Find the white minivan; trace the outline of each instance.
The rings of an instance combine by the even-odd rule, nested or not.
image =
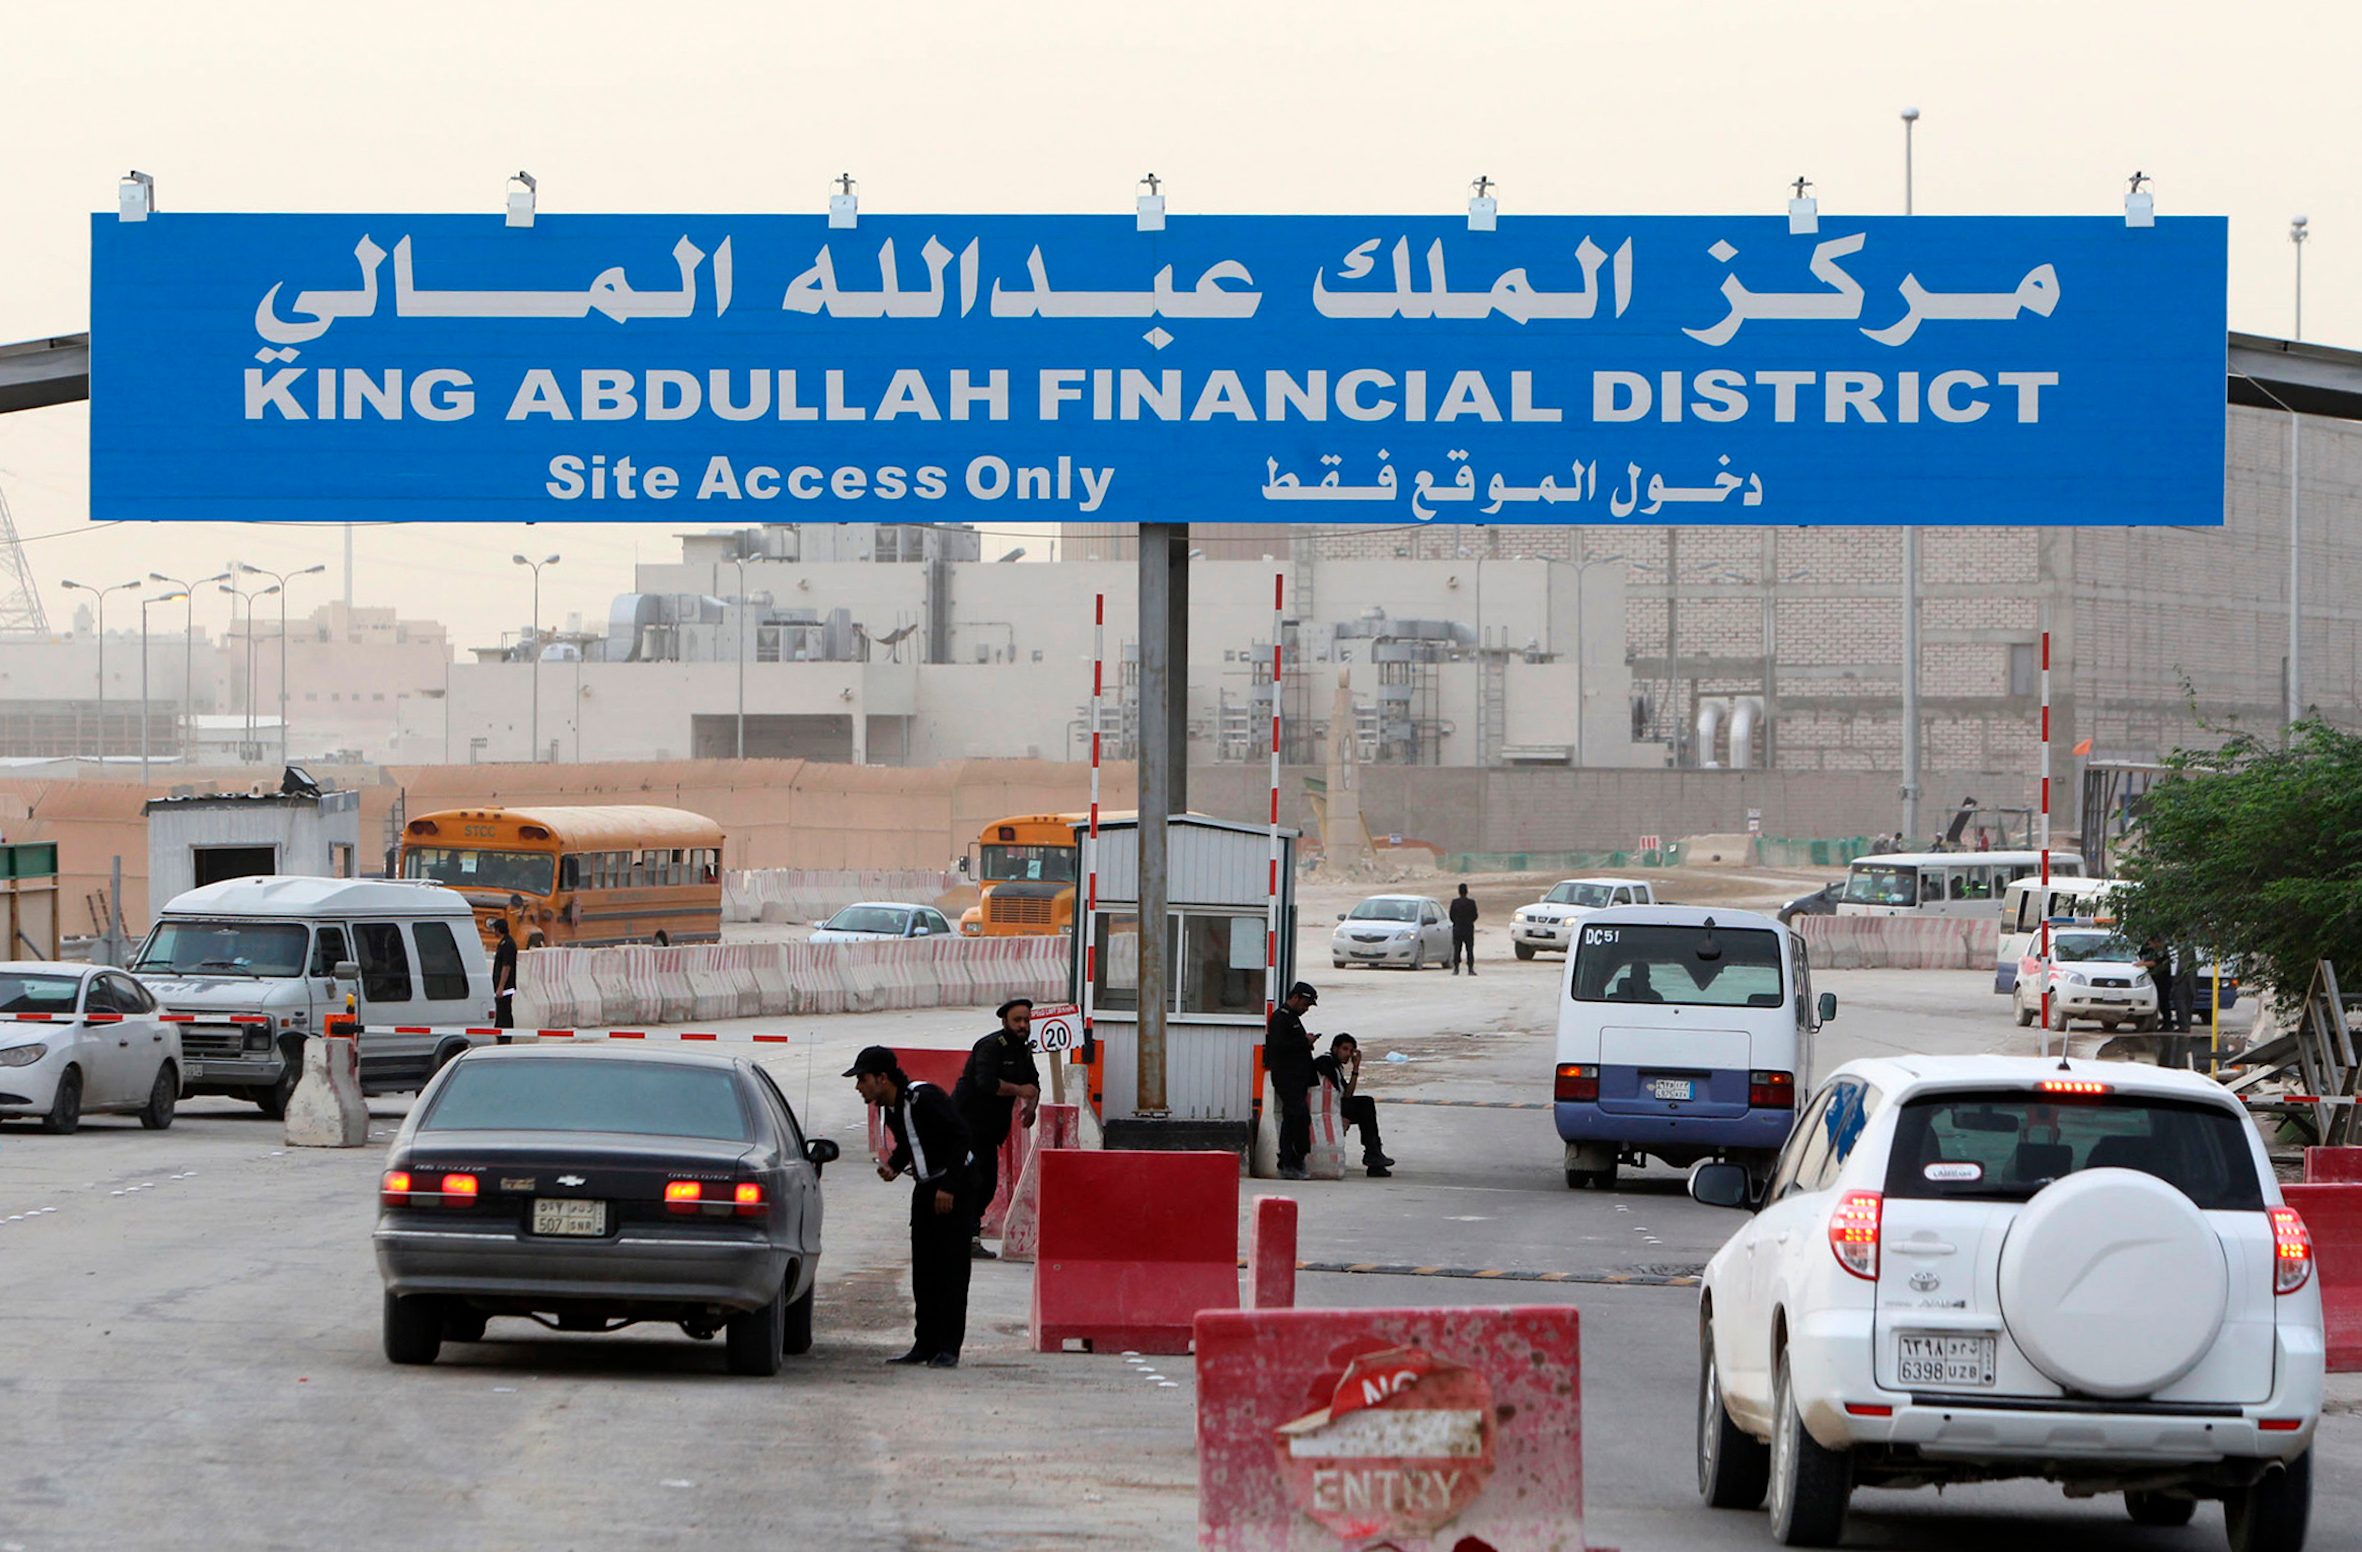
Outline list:
[[[1581,920],[1561,987],[1553,1113],[1564,1147],[1567,1186],[1612,1186],[1620,1163],[1638,1164],[1650,1155],[1677,1169],[1705,1159],[1729,1159],[1763,1178],[1789,1135],[1799,1092],[1809,1091],[1815,1033],[1837,1010],[1834,995],[1813,996],[1805,941],[1775,918],[1751,912],[1657,905],[1604,909]]]
[[[128,967],[169,1012],[191,1016],[182,1027],[184,1093],[250,1097],[271,1117],[281,1116],[301,1074],[301,1043],[354,995],[364,1032],[360,1045],[362,1086],[370,1094],[412,1092],[462,1049],[493,1042],[491,972],[470,906],[460,894],[429,883],[267,875],[219,882],[181,894],[165,907]]]

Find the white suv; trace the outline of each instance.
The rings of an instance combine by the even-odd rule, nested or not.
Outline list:
[[[2304,1540],[2311,1496],[2311,1445],[2324,1391],[2323,1315],[2306,1226],[2283,1202],[2260,1141],[2238,1104],[2208,1078],[2138,1065],[1995,1057],[1908,1057],[1848,1063],[1807,1103],[1757,1206],[1742,1166],[1701,1164],[1690,1181],[1697,1200],[1756,1212],[1705,1268],[1697,1450],[1700,1492],[1714,1507],[1755,1508],[1768,1494],[1776,1538],[1791,1545],[1835,1545],[1855,1485],[1902,1487],[2023,1477],[2049,1478],[2078,1496],[2121,1491],[2137,1524],[2187,1524],[2199,1499],[2221,1499],[2234,1552],[2294,1552]]]

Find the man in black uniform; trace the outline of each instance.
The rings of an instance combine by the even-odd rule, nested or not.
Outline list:
[[[1459,974],[1464,958],[1468,975],[1476,974],[1473,950],[1475,926],[1478,916],[1478,907],[1469,895],[1468,886],[1464,883],[1459,885],[1457,895],[1449,907],[1452,943],[1452,968],[1455,975]]]
[[[1346,1126],[1360,1129],[1365,1167],[1371,1178],[1389,1178],[1393,1160],[1382,1152],[1374,1099],[1357,1091],[1361,1060],[1357,1039],[1347,1032],[1333,1036],[1329,1052],[1315,1059],[1316,1075],[1334,1086],[1338,1094],[1338,1114]]]
[[[990,1204],[998,1188],[1002,1144],[1008,1139],[1018,1106],[1023,1105],[1023,1125],[1033,1125],[1040,1096],[1040,1077],[1030,1049],[1031,999],[1019,998],[1003,1003],[996,1011],[1001,1026],[974,1044],[970,1058],[954,1090],[952,1098],[969,1132],[975,1159],[975,1196],[979,1215]],[[976,1236],[969,1250],[973,1259],[998,1259]]]
[[[888,1182],[907,1171],[912,1177],[911,1232],[915,1327],[913,1348],[890,1362],[955,1369],[964,1337],[970,1270],[968,1243],[973,1218],[973,1168],[967,1129],[949,1095],[933,1085],[909,1080],[891,1049],[873,1046],[863,1049],[843,1075],[854,1078],[863,1101],[880,1106],[897,1146],[879,1176]]]
[[[492,975],[495,1000],[494,1023],[498,1029],[513,1028],[513,1004],[517,981],[518,951],[505,917],[497,916],[493,920],[496,942],[492,963]]]
[[[1269,1021],[1264,1052],[1265,1071],[1270,1075],[1281,1114],[1278,1136],[1278,1171],[1281,1179],[1307,1180],[1306,1164],[1312,1142],[1308,1092],[1315,1079],[1313,1041],[1303,1025],[1302,1015],[1317,1002],[1318,992],[1308,984],[1300,981],[1294,984]]]

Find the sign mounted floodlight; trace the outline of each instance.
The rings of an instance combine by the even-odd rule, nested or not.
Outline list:
[[[491,216],[180,214],[93,222],[93,518],[360,519],[746,521],[1255,521],[1288,524],[2215,524],[2222,521],[2226,226],[2220,218],[1917,217],[1665,216],[1453,216],[1188,216],[1143,231],[1144,216],[878,216],[860,228],[848,173],[824,215],[557,215],[517,242]]]

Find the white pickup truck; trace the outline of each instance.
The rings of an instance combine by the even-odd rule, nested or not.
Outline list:
[[[1518,909],[1511,922],[1511,938],[1517,959],[1530,960],[1539,952],[1566,953],[1574,940],[1572,924],[1591,913],[1614,906],[1660,904],[1649,883],[1633,879],[1602,877],[1565,880],[1555,885],[1535,904]]]

